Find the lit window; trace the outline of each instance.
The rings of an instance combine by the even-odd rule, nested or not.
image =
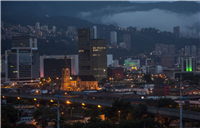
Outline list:
[[[80,50],[77,52],[84,52],[84,50]]]

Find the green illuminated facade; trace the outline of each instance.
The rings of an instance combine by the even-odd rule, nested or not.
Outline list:
[[[196,58],[192,57],[188,57],[190,58],[183,58],[182,61],[182,71],[191,72],[192,71],[196,71]]]

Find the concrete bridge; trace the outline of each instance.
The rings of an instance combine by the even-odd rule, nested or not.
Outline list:
[[[61,102],[66,102],[67,104],[67,101],[72,103],[76,103],[81,104],[83,103],[87,105],[100,105],[106,107],[106,106],[110,106],[112,105],[112,101],[104,101],[95,99],[91,99],[75,98],[59,97],[59,98]],[[180,117],[180,111],[179,109],[161,108],[154,107],[148,106],[148,112],[152,114],[157,115],[169,117],[176,119],[179,119]],[[49,100],[57,101],[58,99],[58,97],[51,96],[47,95],[33,95],[27,94],[9,93],[1,93],[2,96],[9,97],[19,97],[23,99],[32,99],[37,98],[35,99],[40,100],[51,101]],[[200,112],[187,111],[183,110],[182,112],[182,116],[183,122],[186,121],[190,121],[199,122],[200,120]]]

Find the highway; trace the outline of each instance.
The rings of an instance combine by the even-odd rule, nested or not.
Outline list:
[[[94,99],[87,99],[79,98],[75,98],[59,97],[61,102],[72,103],[82,104],[83,103],[87,105],[100,105],[104,107],[113,105],[112,104],[112,101],[106,101]],[[157,115],[169,117],[176,119],[179,119],[180,115],[180,111],[177,109],[164,108],[160,108],[149,106],[148,107],[148,112],[152,114]],[[48,101],[53,100],[54,102],[58,100],[58,97],[51,96],[47,95],[33,95],[27,94],[9,93],[1,93],[2,96],[9,97],[19,97],[23,99],[32,99],[36,98],[38,100],[43,100]],[[183,121],[200,121],[200,112],[186,111],[184,109],[182,114],[183,116]]]

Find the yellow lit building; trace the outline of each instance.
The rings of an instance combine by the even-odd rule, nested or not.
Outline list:
[[[62,71],[62,72],[61,89],[65,91],[75,91],[73,90],[77,91],[88,90],[92,90],[90,89],[94,90],[98,89],[98,83],[94,77],[95,76],[89,75],[76,75],[70,76],[70,68],[68,66],[66,56],[65,54],[65,60],[64,65]]]

